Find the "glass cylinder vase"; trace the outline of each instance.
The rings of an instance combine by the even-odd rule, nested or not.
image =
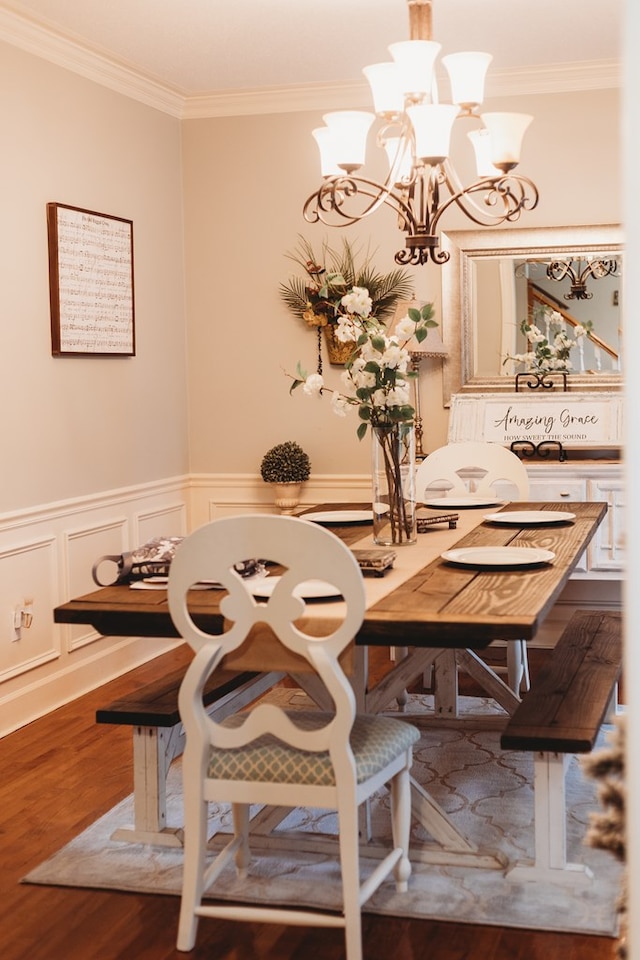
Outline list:
[[[416,543],[415,444],[415,428],[413,422],[402,422],[383,426],[372,426],[373,537],[374,542],[380,545],[397,546]]]

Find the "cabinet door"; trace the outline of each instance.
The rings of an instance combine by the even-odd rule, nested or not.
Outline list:
[[[621,571],[624,567],[624,493],[621,479],[598,478],[588,481],[588,499],[594,501],[606,501],[608,505],[607,513],[588,548],[588,562],[590,571]]]

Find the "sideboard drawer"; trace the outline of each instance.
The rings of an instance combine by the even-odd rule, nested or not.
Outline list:
[[[531,479],[530,484],[530,499],[535,501],[582,502],[587,500],[587,481],[579,478],[569,478],[565,480],[560,478],[550,478],[548,479]]]

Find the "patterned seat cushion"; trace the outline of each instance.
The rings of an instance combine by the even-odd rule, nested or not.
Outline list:
[[[328,752],[315,752],[299,750],[284,743],[268,733],[253,741],[245,747],[227,750],[211,747],[207,777],[214,779],[222,779],[321,785],[334,785],[335,779]],[[392,759],[412,746],[420,738],[419,730],[406,722],[384,717],[364,715],[357,717],[351,732],[350,743],[355,757],[358,784],[382,770]],[[287,714],[297,726],[308,730],[317,729],[330,721],[332,715],[320,712],[294,711]],[[236,727],[242,723],[243,714],[236,714],[226,719],[223,724]]]

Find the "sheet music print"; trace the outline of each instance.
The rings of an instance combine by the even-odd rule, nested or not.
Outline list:
[[[60,352],[131,354],[133,349],[132,231],[130,222],[112,219],[85,211],[64,208],[59,206],[57,210],[59,307],[60,313]]]

